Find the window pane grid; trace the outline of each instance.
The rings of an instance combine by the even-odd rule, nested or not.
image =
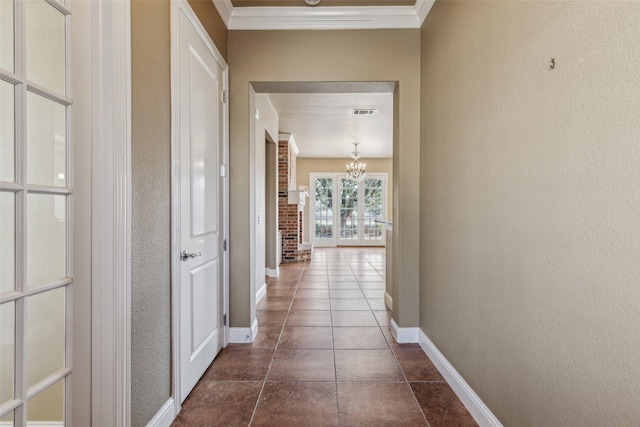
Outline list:
[[[64,368],[59,370],[30,387],[26,392],[26,400],[31,399],[36,396],[43,391],[47,389],[61,380],[66,379],[72,371],[68,368]]]
[[[14,290],[0,289],[0,308],[13,306],[15,311],[14,338],[14,399],[4,405],[0,420],[21,427],[30,422],[66,422],[68,392],[66,377],[71,373],[70,320],[72,278],[70,218],[71,213],[70,144],[68,107],[73,103],[67,96],[69,85],[68,66],[70,10],[68,0],[4,0],[2,9],[12,9],[14,27],[12,44],[14,53],[12,68],[0,64],[0,85],[13,85],[14,99],[7,106],[13,106],[13,152],[14,175],[0,173],[0,198],[7,198],[7,193],[14,196]],[[48,110],[57,110],[57,125],[46,128],[51,131],[35,145],[28,145],[28,129],[41,131],[51,116]],[[47,267],[38,280],[27,283],[35,265],[45,265],[61,253],[53,273]],[[46,114],[35,117],[27,114],[30,99],[48,105]],[[51,242],[50,227],[42,227],[42,221],[56,229],[53,247],[58,251],[47,251],[47,244]],[[8,110],[3,103],[1,112],[3,124]],[[34,149],[38,149],[37,163],[32,164]],[[3,161],[6,144],[2,139]],[[33,249],[39,245],[40,249],[34,253]]]
[[[14,302],[8,302],[0,305],[0,341],[2,345],[0,352],[0,406],[14,399],[15,395],[15,356],[16,338],[15,333],[16,307]]]
[[[0,1],[0,67],[10,71],[14,70],[15,55],[14,44],[14,6],[13,2],[7,1]]]
[[[386,174],[371,173],[364,179],[360,181],[349,179],[343,174],[318,174],[311,174],[315,189],[312,210],[312,219],[315,228],[314,239],[319,244],[326,244],[332,240],[339,245],[383,245],[385,240],[384,225],[377,222],[386,220],[387,198],[386,191]],[[334,206],[325,195],[332,194],[332,187],[335,194]],[[334,233],[330,234],[327,224],[337,227]]]
[[[26,330],[26,368],[27,380],[26,387],[30,388],[41,382],[66,366],[65,334],[66,330],[66,300],[65,296],[66,288],[58,288],[53,290],[27,297],[26,304],[27,317]]]
[[[63,378],[48,387],[29,399],[27,403],[27,419],[28,423],[46,422],[47,424],[52,423],[64,423],[65,419],[65,412],[64,408],[65,398],[66,378]]]
[[[346,178],[340,178],[340,239],[355,241],[359,239],[359,227],[360,221],[358,208],[359,198],[359,185],[357,181]]]
[[[66,107],[32,92],[27,93],[27,182],[37,184],[53,186],[66,186],[66,140]]]
[[[0,181],[6,181],[15,182],[15,136],[16,132],[15,125],[15,114],[16,110],[15,105],[15,86],[11,83],[4,80],[0,80]]]
[[[71,15],[71,10],[69,6],[70,6],[71,0],[44,0],[57,10],[64,15]]]
[[[23,292],[15,291],[8,292],[3,294],[0,298],[0,304],[4,304],[11,301],[15,301],[19,300],[55,289],[68,286],[72,284],[73,282],[71,278],[65,278],[58,281],[41,286],[33,288],[28,289]]]
[[[33,83],[27,80],[25,83],[26,84],[28,93],[35,94],[39,95],[52,101],[60,104],[64,106],[68,106],[72,104],[72,100],[63,94],[39,85]]]
[[[332,208],[333,200],[333,179],[327,178],[319,178],[315,180],[315,236],[316,239],[333,239],[333,212]]]
[[[38,84],[61,93],[66,93],[66,69],[65,65],[66,53],[66,38],[65,34],[66,16],[58,9],[60,5],[55,2],[49,3],[44,0],[26,0],[25,8],[26,47],[25,51],[26,63],[26,75],[28,79]]]
[[[0,192],[0,294],[15,290],[16,268],[15,269],[16,255],[16,200],[15,195],[11,192]]]
[[[365,211],[364,238],[366,240],[382,240],[382,225],[375,222],[383,219],[383,181],[379,178],[368,178],[364,180],[364,207]]]

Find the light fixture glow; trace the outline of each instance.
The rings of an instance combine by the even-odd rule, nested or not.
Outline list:
[[[351,155],[353,161],[346,165],[346,173],[348,178],[357,181],[361,181],[365,178],[366,174],[366,164],[359,161],[362,154],[358,152],[358,148],[359,142],[353,143],[355,148]]]

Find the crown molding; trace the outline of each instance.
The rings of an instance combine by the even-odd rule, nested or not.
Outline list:
[[[419,28],[419,20],[414,7],[404,6],[402,7],[324,7],[320,8],[302,7],[257,7],[235,8],[229,20],[229,30],[335,30],[360,29]]]
[[[421,27],[424,22],[435,2],[435,0],[416,0],[415,8],[419,21]]]
[[[229,21],[234,9],[234,7],[231,2],[231,0],[212,0],[226,27],[229,29]]]
[[[231,0],[212,0],[226,25],[229,30],[336,30],[359,29],[415,29],[420,28],[436,0],[417,0],[415,6],[388,6],[322,7],[248,7],[236,8],[232,5]]]

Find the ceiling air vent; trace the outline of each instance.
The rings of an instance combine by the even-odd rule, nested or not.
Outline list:
[[[358,116],[363,115],[373,115],[376,113],[376,109],[353,109],[352,111],[352,115]]]

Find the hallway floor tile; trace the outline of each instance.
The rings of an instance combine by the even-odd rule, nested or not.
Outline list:
[[[411,426],[478,426],[418,344],[396,344],[389,329],[391,314],[385,307],[384,248],[315,248],[311,261],[304,264],[282,264],[279,278],[267,278],[267,296],[257,305],[258,335],[252,344],[231,344],[221,351],[184,403],[181,411],[172,426]]]

